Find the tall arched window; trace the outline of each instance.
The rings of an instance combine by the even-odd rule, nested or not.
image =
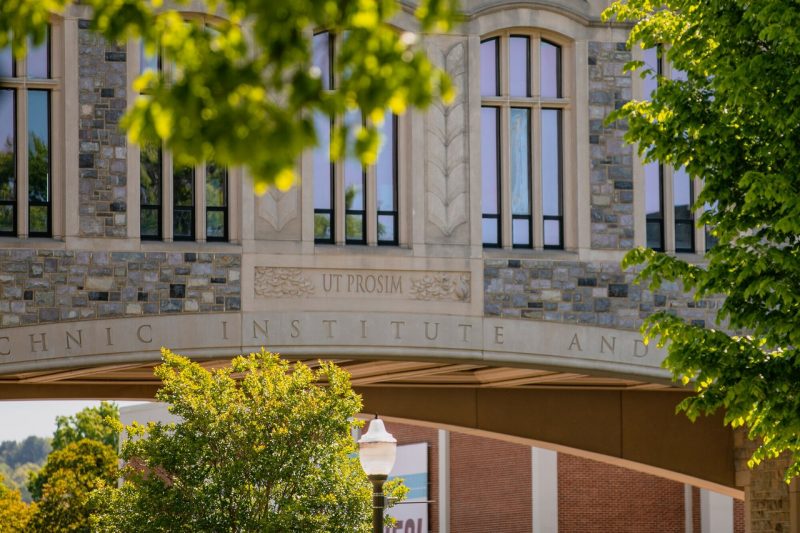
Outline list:
[[[162,149],[161,145],[145,145],[139,147],[140,181],[140,236],[142,240],[191,241],[227,241],[231,238],[229,215],[229,197],[231,189],[228,169],[212,161],[192,166],[184,166],[176,164],[170,154]],[[149,54],[139,45],[139,72],[164,70],[170,76],[170,65],[164,65],[159,54]],[[204,16],[193,15],[194,22],[201,24],[210,32],[214,31],[213,19],[208,19]]]
[[[549,248],[559,249],[564,247],[563,184],[563,111],[570,103],[563,90],[562,47],[536,32],[506,31],[482,39],[480,55],[482,191],[482,223],[483,243],[486,247]]]
[[[51,30],[44,42],[37,46],[29,46],[26,57],[15,61],[10,48],[0,49],[0,235],[17,236],[48,237],[53,234],[52,197],[53,184],[52,129],[53,93],[61,87],[62,79],[53,75],[51,40]]]
[[[326,114],[319,113],[314,117],[315,127],[319,143],[313,152],[314,219],[314,238],[316,243],[329,243],[397,245],[399,227],[398,202],[398,118],[387,111],[380,129],[383,141],[375,164],[365,167],[350,153],[342,161],[334,162],[330,160],[331,129],[334,125]],[[337,85],[333,67],[337,38],[329,32],[320,32],[313,36],[313,63],[319,69],[324,89],[331,90]],[[349,125],[351,136],[363,119],[358,111],[353,111],[338,119]]]
[[[706,230],[705,239],[698,239],[694,213],[692,209],[699,188],[684,167],[677,168],[655,161],[644,164],[645,194],[646,246],[655,250],[683,253],[701,252],[713,244],[713,238]],[[685,80],[685,73],[673,68],[665,61],[660,48],[650,48],[643,51],[644,64],[651,74],[645,77],[642,84],[643,99],[650,99],[652,93],[657,89],[659,76],[674,80]]]

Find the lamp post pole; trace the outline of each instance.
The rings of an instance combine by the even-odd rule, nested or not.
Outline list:
[[[373,486],[373,533],[383,533],[385,502],[385,496],[383,492],[383,487],[388,476],[376,475],[368,476]]]
[[[396,440],[391,434],[387,432],[382,421],[376,417],[370,423],[368,432],[362,435],[358,442],[359,446],[359,459],[364,470],[373,487],[373,533],[383,533],[384,512],[386,505],[383,487],[394,464],[396,456]]]

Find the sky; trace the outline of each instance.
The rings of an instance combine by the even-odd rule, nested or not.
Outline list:
[[[87,407],[98,407],[101,401],[71,400],[59,400],[57,401],[0,401],[0,442],[8,440],[22,440],[28,436],[33,435],[43,437],[51,437],[56,428],[55,421],[56,417],[60,415],[70,416]],[[117,401],[116,403],[121,407],[143,403],[136,401]]]

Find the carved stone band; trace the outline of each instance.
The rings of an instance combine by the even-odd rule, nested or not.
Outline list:
[[[324,298],[375,297],[410,300],[471,302],[471,275],[467,272],[457,272],[394,270],[309,269],[257,266],[255,270],[255,295],[266,298],[282,298],[315,297]]]

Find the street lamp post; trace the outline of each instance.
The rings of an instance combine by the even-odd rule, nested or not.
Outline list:
[[[383,533],[383,515],[385,507],[385,497],[383,491],[383,486],[394,464],[396,456],[396,440],[391,434],[387,432],[382,420],[376,418],[370,422],[368,432],[362,435],[358,442],[359,446],[359,458],[362,466],[373,486],[373,533]]]

